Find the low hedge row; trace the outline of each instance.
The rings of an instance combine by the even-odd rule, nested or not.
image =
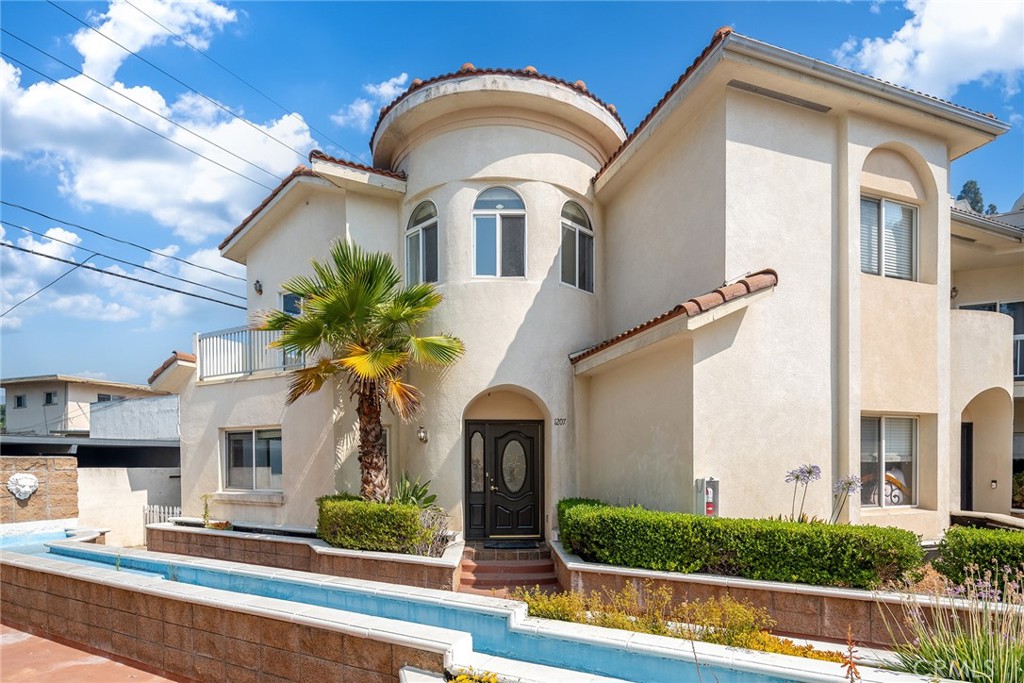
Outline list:
[[[414,505],[372,502],[346,494],[319,497],[317,501],[319,512],[316,536],[335,547],[386,552],[411,553],[431,539],[432,531],[423,523],[420,508]]]
[[[957,526],[949,529],[940,544],[938,550],[940,557],[933,562],[933,567],[956,584],[963,584],[972,573],[971,567],[976,567],[972,577],[979,580],[984,579],[984,572],[989,571],[998,579],[1008,566],[1010,572],[1024,571],[1024,532],[1016,531],[993,530]]]
[[[652,511],[636,507],[613,507],[592,499],[567,499],[559,502],[558,513],[562,543],[585,560],[630,567],[666,571],[715,573],[753,579],[870,589],[899,578],[923,564],[924,556],[916,535],[908,531],[874,526],[784,522],[778,520],[715,518],[689,514]]]

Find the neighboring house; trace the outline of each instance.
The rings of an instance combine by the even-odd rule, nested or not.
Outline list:
[[[146,505],[181,506],[178,396],[154,391],[150,387],[57,375],[3,380],[11,414],[19,414],[19,409],[14,409],[16,396],[25,396],[26,417],[15,423],[8,419],[8,432],[0,437],[0,452],[13,463],[34,461],[33,456],[74,456],[76,460],[77,502],[77,525],[82,528],[109,528],[108,542],[117,545],[141,545],[144,541],[144,509]],[[32,410],[42,398],[41,410]],[[46,422],[34,422],[42,416]]]
[[[823,476],[808,489],[807,513],[828,516],[833,481],[856,474],[868,484],[847,512],[851,521],[898,525],[934,539],[962,505],[960,447],[963,421],[973,424],[970,504],[977,510],[1009,513],[1013,400],[1013,319],[988,310],[951,310],[959,304],[1022,301],[1020,237],[989,220],[949,210],[949,163],[998,137],[1009,126],[977,112],[811,59],[722,29],[633,133],[585,86],[523,70],[477,69],[472,65],[413,85],[383,110],[370,141],[374,168],[312,152],[312,169],[298,168],[220,244],[222,255],[247,267],[249,312],[302,306],[279,287],[340,238],[395,255],[410,281],[434,281],[445,298],[424,332],[451,332],[465,341],[466,356],[444,373],[414,370],[410,381],[425,390],[424,414],[411,425],[386,417],[391,475],[425,479],[468,538],[548,536],[560,497],[582,495],[670,510],[704,509],[694,480],[712,476],[720,481],[720,513],[729,517],[789,514],[791,490],[785,472],[805,462],[821,465]],[[354,410],[345,389],[326,389],[286,407],[287,371],[302,361],[267,347],[272,334],[241,328],[197,336],[196,356],[173,355],[152,378],[152,387],[180,392],[184,513],[198,514],[201,493],[213,493],[217,517],[271,523],[314,524],[316,496],[359,488]],[[977,272],[991,269],[992,284],[967,295]]]
[[[6,433],[23,435],[72,434],[87,434],[90,429],[90,417],[93,403],[99,410],[124,399],[155,395],[154,391],[148,386],[63,375],[58,374],[4,379],[0,380],[0,387],[6,390]]]

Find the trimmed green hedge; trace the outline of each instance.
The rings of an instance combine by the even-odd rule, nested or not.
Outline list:
[[[956,526],[949,529],[938,547],[940,557],[933,562],[933,567],[956,584],[963,584],[968,576],[968,567],[976,566],[975,578],[982,579],[985,571],[990,570],[996,578],[1002,575],[1004,567],[1009,567],[1011,571],[1024,570],[1024,532],[1005,530],[994,530]]]
[[[924,556],[916,535],[901,529],[863,526],[784,522],[774,520],[717,518],[688,514],[651,511],[636,507],[613,507],[592,499],[565,499],[558,504],[561,542],[585,560],[622,566],[666,571],[715,573],[753,579],[803,583],[815,585],[873,588],[900,577],[923,564]]]
[[[371,502],[346,494],[318,497],[317,502],[319,510],[317,537],[336,547],[387,552],[412,553],[419,546],[429,541],[432,531],[423,524],[421,510],[415,505]]]

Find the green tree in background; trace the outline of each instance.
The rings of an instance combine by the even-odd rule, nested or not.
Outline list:
[[[979,214],[992,215],[999,212],[995,204],[989,203],[986,210],[981,190],[978,184],[975,180],[968,180],[963,185],[960,192],[955,199],[962,200],[966,199],[969,203],[972,210]]]

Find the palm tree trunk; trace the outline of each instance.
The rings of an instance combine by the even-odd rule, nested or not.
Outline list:
[[[357,410],[359,422],[359,460],[361,476],[360,496],[367,500],[384,501],[389,497],[389,485],[388,466],[381,422],[381,403],[375,382],[366,382],[359,391]]]

